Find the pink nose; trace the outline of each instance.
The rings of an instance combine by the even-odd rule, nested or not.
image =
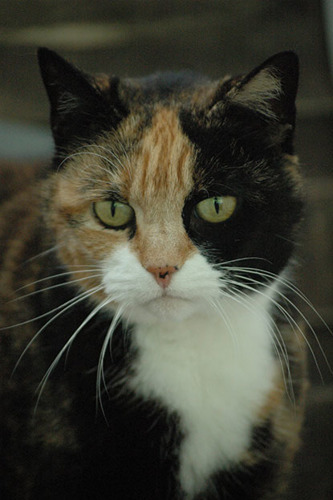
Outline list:
[[[149,266],[147,269],[148,272],[152,273],[155,279],[159,286],[163,287],[161,288],[166,288],[169,284],[171,280],[171,275],[177,271],[179,267],[175,266],[171,266],[167,265],[163,267],[153,266]]]

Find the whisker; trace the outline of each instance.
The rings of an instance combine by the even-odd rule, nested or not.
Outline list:
[[[249,274],[253,274],[260,277],[262,276],[270,279],[274,279],[277,283],[279,283],[294,294],[308,306],[309,308],[321,322],[330,334],[333,335],[332,331],[327,323],[311,302],[301,290],[291,281],[284,277],[271,272],[253,268],[228,268],[233,271],[244,272]],[[323,350],[317,335],[309,321],[296,305],[284,294],[279,290],[276,291],[285,301],[289,303],[292,307],[302,318],[311,332],[317,343],[327,366],[332,374],[332,369],[325,353]],[[257,284],[260,285],[267,286],[267,284],[258,281]],[[251,278],[242,275],[242,279],[248,280]]]
[[[16,293],[22,290],[31,286],[36,285],[45,281],[65,276],[69,276],[72,274],[77,274],[85,272],[90,272],[90,269],[87,269],[85,265],[82,270],[78,271],[71,271],[63,272],[45,277],[41,279],[31,282],[15,290],[15,294]]]
[[[53,312],[60,311],[55,315],[42,326],[29,342],[23,351],[15,365],[12,372],[11,376],[13,376],[19,365],[22,359],[28,350],[31,346],[38,338],[45,329],[54,321],[65,312],[72,307],[84,300],[98,291],[102,289],[102,286],[98,286],[75,297],[54,309],[30,320],[7,328],[12,328],[23,325],[44,317],[52,313]]]
[[[262,270],[254,268],[248,268],[228,267],[226,271],[238,271],[245,272],[249,274],[253,274],[259,276],[268,277],[266,278],[272,279],[280,283],[295,294],[298,297],[307,305],[322,323],[329,332],[333,334],[329,326],[324,319],[316,309],[315,307],[302,291],[291,281],[284,277],[271,272],[267,270]]]
[[[116,311],[105,337],[101,350],[97,368],[96,389],[96,393],[97,399],[96,399],[99,403],[104,417],[107,423],[106,416],[104,410],[102,398],[102,391],[101,387],[104,386],[106,392],[108,391],[104,372],[104,360],[107,348],[110,344],[112,339],[113,334],[120,320],[124,310],[124,307],[119,307]],[[109,303],[111,300],[109,298]]]
[[[271,318],[272,322],[268,322],[266,317],[266,323],[274,344],[274,348],[278,356],[281,368],[281,371],[286,392],[292,404],[295,405],[295,399],[289,359],[287,348],[282,334],[275,321]],[[241,292],[238,288],[236,291],[229,289],[229,297],[237,302],[254,314],[259,317],[259,315],[254,306],[254,301],[245,292]],[[287,370],[287,378],[285,372]],[[240,295],[242,300],[239,300]]]
[[[33,322],[48,316],[54,312],[71,303],[77,299],[77,295],[63,304],[53,309],[35,317],[28,320],[5,327],[0,328],[0,331],[9,330],[16,328],[16,327],[25,325]],[[95,292],[96,291],[103,288],[101,285],[97,287],[96,288]],[[85,294],[89,294],[89,290],[82,293]],[[81,297],[81,295],[78,296]]]
[[[111,155],[120,165],[121,163],[120,158],[116,155],[114,151],[111,150],[111,149],[101,145],[97,144],[93,144],[92,146],[86,145],[81,147],[80,149],[85,149],[93,147],[104,150],[107,154]],[[104,160],[110,161],[110,159],[106,157],[93,152],[90,153],[97,155],[95,156],[101,156],[101,158],[106,159]],[[118,143],[122,146],[124,155],[127,157],[128,157],[127,153],[122,143]],[[86,154],[86,150],[85,152],[82,154]]]
[[[224,308],[223,307],[222,303],[220,303],[215,300],[210,300],[209,303],[214,310],[218,312],[222,318],[226,326],[228,333],[229,333],[233,343],[234,350],[236,353],[239,349],[239,340],[228,315]],[[221,290],[222,296],[226,294],[223,294],[223,290]]]
[[[14,302],[25,299],[28,297],[41,293],[60,287],[69,286],[72,284],[76,283],[80,283],[80,282],[89,280],[96,277],[100,277],[102,276],[101,272],[100,274],[95,274],[81,278],[60,283],[31,292],[22,296],[15,298],[10,302]],[[39,280],[39,282],[43,281],[45,280]],[[22,287],[21,289],[25,288],[26,287]],[[27,285],[25,286],[29,286],[31,285]]]
[[[25,260],[23,264],[26,264],[31,262],[37,259],[45,256],[50,254],[50,253],[54,252],[60,248],[64,245],[64,243],[62,244],[58,244],[30,258],[26,260]]]
[[[88,154],[93,155],[102,159],[112,166],[112,168],[120,168],[126,170],[130,178],[132,178],[132,172],[129,167],[130,163],[128,152],[125,147],[122,141],[118,141],[115,145],[115,149],[120,149],[122,154],[127,161],[126,163],[117,155],[115,151],[100,144],[96,144],[85,146],[80,147],[81,152],[76,154]],[[101,155],[91,150],[91,148],[96,148],[104,151],[108,155],[112,157],[112,160],[108,157],[104,155]],[[104,170],[108,175],[112,171],[108,171],[99,165],[94,165]],[[89,151],[84,151],[89,148]]]
[[[306,343],[315,363],[317,369],[322,381],[323,381],[323,377],[317,360],[313,349],[305,334],[299,326],[297,322],[287,310],[277,301],[263,292],[250,286],[243,283],[238,282],[230,280],[228,282],[237,286],[241,286],[245,289],[247,289],[269,299],[272,304],[279,310],[288,321],[290,325],[294,325],[296,329],[301,335]],[[275,292],[292,307],[300,316],[304,321],[310,330],[314,337],[320,349],[324,359],[330,371],[332,371],[326,355],[320,343],[317,335],[314,330],[305,316],[296,305],[281,292],[278,290]],[[258,284],[263,285],[263,283],[259,281],[250,278],[246,278],[247,281],[251,281],[254,284]],[[244,276],[237,276],[240,277],[244,280]]]
[[[77,336],[82,330],[89,321],[106,305],[110,302],[110,298],[102,302],[95,307],[89,314],[86,318],[75,331],[59,352],[55,358],[46,372],[37,388],[38,396],[35,408],[35,412],[36,412],[39,402],[46,384],[51,374],[56,367],[63,355],[71,346]],[[76,302],[74,305],[78,304]],[[38,331],[38,336],[40,333]]]
[[[101,270],[101,265],[99,264],[89,264],[91,265],[85,264],[70,264],[72,265],[67,265],[67,267],[69,270],[74,269],[80,269],[90,271],[88,270],[93,270],[97,269]]]
[[[59,166],[58,169],[61,169],[64,163],[77,156],[88,155],[97,157],[102,159],[112,166],[113,168],[114,166],[114,165],[110,159],[104,156],[94,152],[90,151],[81,151],[73,153],[72,154],[68,156],[63,160],[62,161]],[[98,165],[98,166],[102,168],[101,165]],[[106,169],[104,170],[107,172],[108,172]]]
[[[224,270],[224,268],[228,265],[227,270],[231,269],[231,270],[235,268],[229,267],[229,264],[233,264],[234,263],[254,260],[257,261],[263,261],[267,263],[271,263],[272,262],[268,259],[263,257],[244,257],[240,258],[232,259],[225,261],[221,263],[214,264],[213,267]],[[235,269],[239,270],[242,269],[255,269],[253,268],[243,268],[236,267]]]
[[[277,276],[273,273],[267,272],[272,278],[276,277],[276,281],[284,286],[295,294],[306,303],[322,322],[322,323],[332,335],[332,331],[313,305],[305,295],[291,282],[283,277]],[[317,343],[325,361],[331,373],[332,371],[330,364],[324,351],[323,350],[317,335],[315,331],[310,323],[302,311],[283,293],[277,288],[276,293],[294,309],[302,318],[311,332]],[[257,284],[267,286],[267,285],[258,281],[254,280]],[[250,280],[250,278],[246,278],[244,279]]]

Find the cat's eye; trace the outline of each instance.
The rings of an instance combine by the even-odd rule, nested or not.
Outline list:
[[[208,198],[198,203],[195,208],[195,211],[198,216],[205,221],[212,223],[219,223],[225,221],[231,217],[235,210],[237,202],[235,196],[217,196]]]
[[[112,200],[108,201],[100,201],[93,203],[93,211],[95,215],[100,221],[104,225],[111,228],[121,228],[126,226],[133,220],[134,216],[134,210],[127,204]]]

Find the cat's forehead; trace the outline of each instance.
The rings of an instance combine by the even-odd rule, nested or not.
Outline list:
[[[128,158],[130,174],[125,185],[126,193],[124,193],[127,198],[135,203],[156,203],[156,200],[171,199],[176,203],[179,199],[183,201],[193,187],[193,170],[195,162],[195,148],[182,130],[177,110],[171,107],[158,106],[152,114],[149,126],[145,128],[135,148]]]
[[[132,205],[151,213],[155,212],[157,206],[167,203],[169,207],[183,206],[184,200],[193,189],[193,176],[196,160],[196,149],[182,129],[177,108],[169,106],[157,106],[149,115],[132,115],[122,123],[117,132],[103,134],[100,140],[80,150],[67,158],[62,171],[57,176],[63,198],[73,204],[78,196],[78,203],[83,199],[105,199],[115,196],[119,196]]]
[[[146,107],[152,104],[160,103],[162,105],[167,103],[172,106],[173,103],[184,104],[191,106],[206,106],[211,100],[219,87],[227,77],[217,81],[213,81],[199,74],[189,71],[181,71],[179,72],[164,72],[147,76],[142,78],[132,78],[120,80],[118,89],[121,99],[132,107],[139,105]]]

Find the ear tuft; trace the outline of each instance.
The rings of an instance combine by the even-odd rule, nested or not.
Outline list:
[[[298,84],[298,59],[295,53],[289,51],[278,54],[270,58],[238,82],[226,95],[227,100],[232,104],[243,106],[258,113],[264,118],[276,120],[294,125],[295,115],[295,101]]]
[[[270,104],[273,99],[277,100],[281,96],[282,88],[280,81],[276,75],[274,75],[271,69],[265,68],[259,74],[254,77],[245,85],[243,85],[239,88],[235,88],[231,90],[228,97],[231,99],[232,103],[247,107],[268,118],[274,118],[275,116],[272,106]]]

